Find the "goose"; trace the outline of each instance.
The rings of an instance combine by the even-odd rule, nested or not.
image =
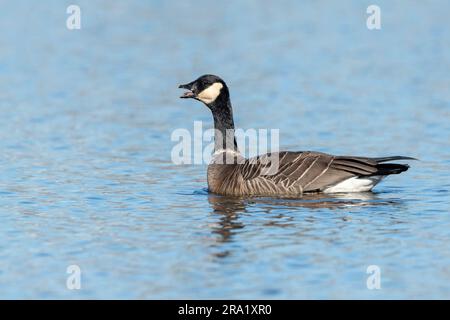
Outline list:
[[[189,83],[178,86],[187,90],[180,98],[198,100],[208,107],[212,113],[214,124],[214,152],[210,163],[207,169],[207,177],[208,191],[215,194],[233,196],[300,196],[306,193],[332,193],[365,192],[369,191],[386,176],[403,172],[409,169],[409,164],[389,163],[395,160],[417,160],[414,158],[402,156],[373,157],[349,156],[339,156],[313,151],[282,151],[275,153],[270,153],[247,159],[243,157],[239,151],[234,134],[235,129],[229,89],[226,83],[218,76],[207,74]],[[269,172],[268,167],[274,161],[275,155],[277,164],[275,172]]]

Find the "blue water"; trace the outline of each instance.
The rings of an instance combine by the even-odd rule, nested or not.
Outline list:
[[[262,298],[266,299],[327,298],[395,299],[402,298],[450,298],[450,30],[448,1],[375,1],[382,9],[382,30],[368,31],[365,1],[182,1],[20,1],[0,1],[0,298],[154,298]],[[171,133],[178,128],[192,129],[195,119],[212,126],[209,110],[194,101],[180,101],[177,86],[205,73],[219,74],[230,85],[236,125],[241,128],[280,128],[281,149],[375,156],[407,155],[419,158],[406,173],[388,178],[371,193],[296,199],[236,199],[210,195],[206,192],[206,165],[173,165]],[[66,27],[66,7],[74,2],[81,7],[81,30],[69,31]],[[69,290],[66,286],[68,265],[78,265],[81,270],[81,290]],[[368,265],[378,265],[381,271],[381,290],[369,290],[366,285]]]

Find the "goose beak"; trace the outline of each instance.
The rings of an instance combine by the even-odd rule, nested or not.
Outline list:
[[[191,89],[191,84],[185,84],[183,85],[179,85],[178,89],[179,88],[185,89],[189,90],[183,94],[180,98],[194,98],[195,96],[194,92]]]

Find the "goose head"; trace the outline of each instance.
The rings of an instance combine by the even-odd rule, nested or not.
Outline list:
[[[202,102],[209,108],[214,111],[218,109],[227,107],[229,103],[229,93],[228,88],[226,84],[220,77],[213,75],[204,75],[189,83],[181,85],[178,87],[188,90],[180,98],[186,99],[191,98]]]

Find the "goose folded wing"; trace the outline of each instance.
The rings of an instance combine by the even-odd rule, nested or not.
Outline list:
[[[262,179],[269,180],[277,185],[281,185],[286,188],[294,187],[299,188],[305,192],[321,191],[330,186],[332,186],[349,178],[357,176],[370,176],[377,173],[377,167],[378,163],[376,159],[357,157],[339,157],[317,152],[282,152],[276,153],[268,154],[248,159],[237,167],[243,180]],[[271,168],[275,161],[275,165]]]

